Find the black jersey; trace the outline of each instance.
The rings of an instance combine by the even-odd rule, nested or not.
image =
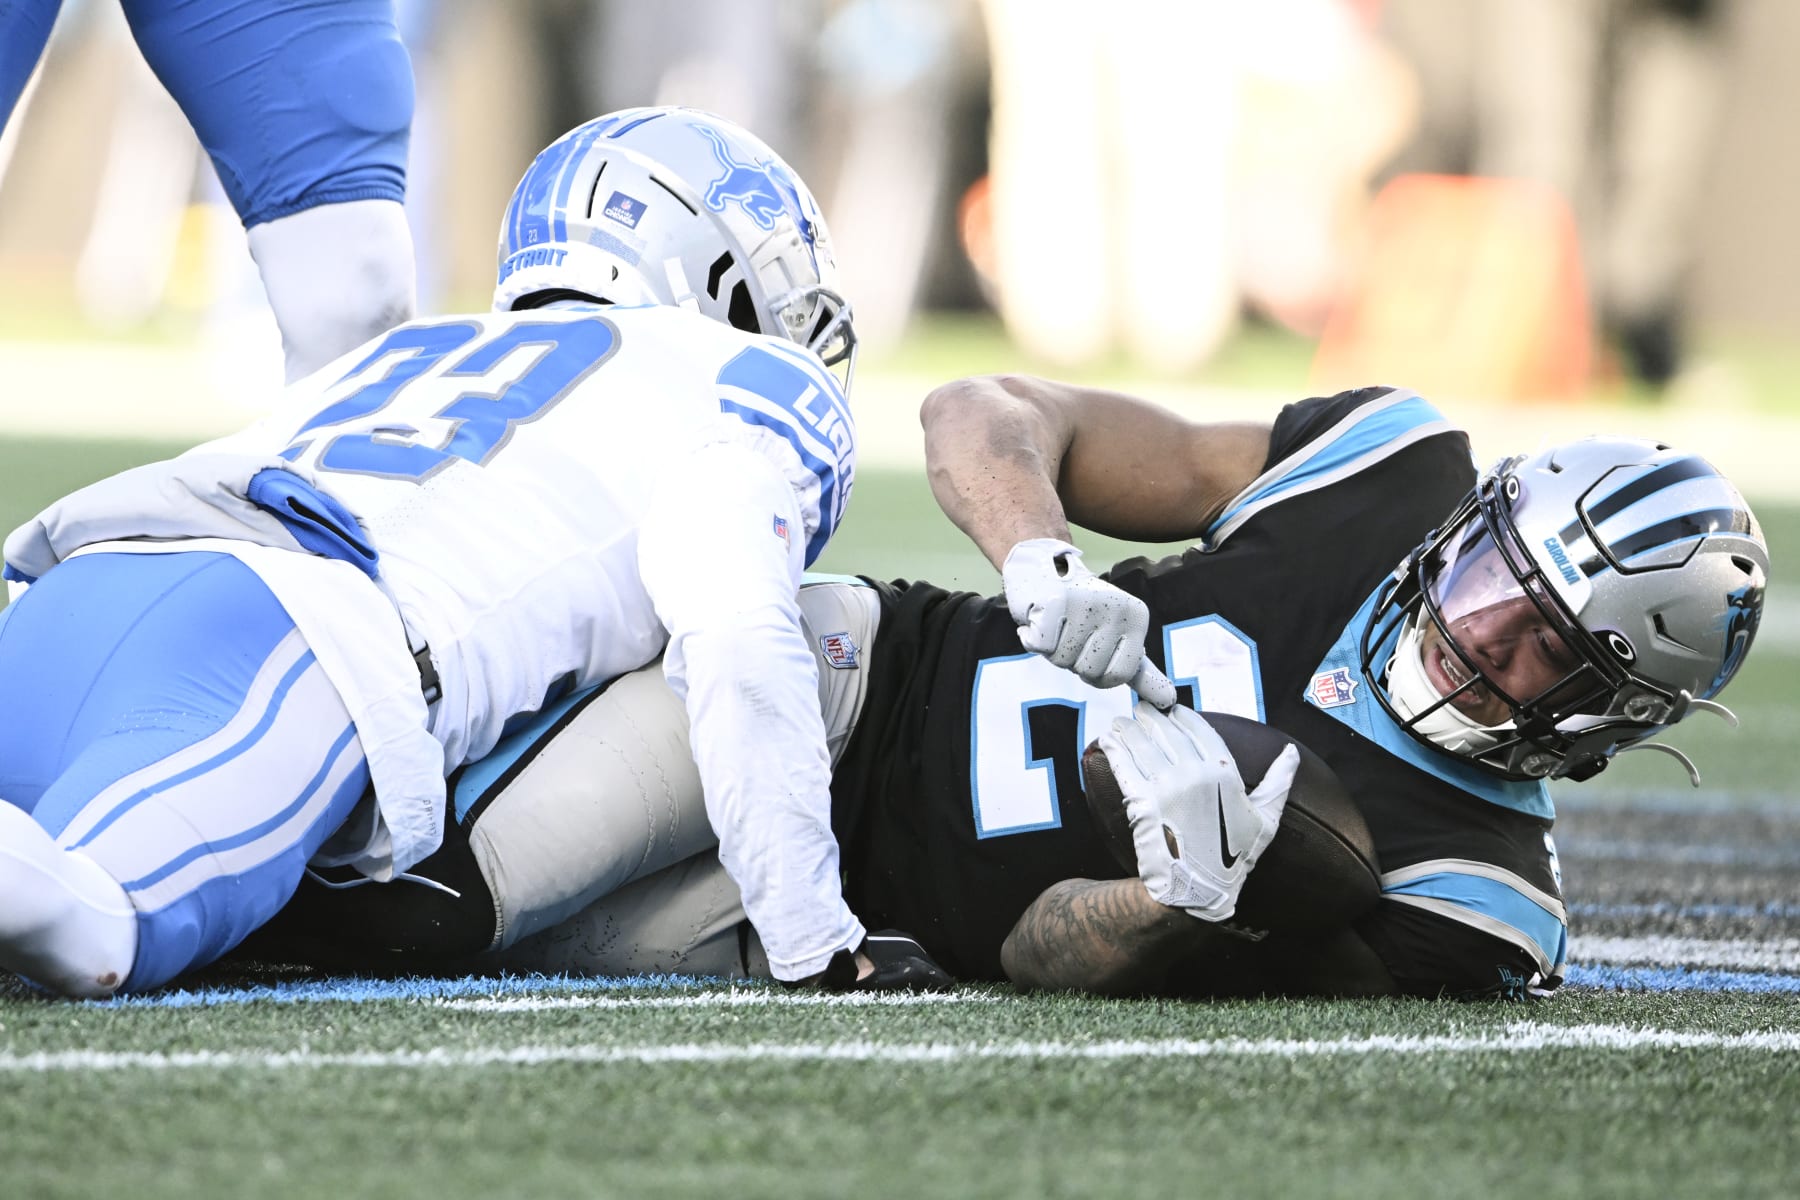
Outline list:
[[[1450,512],[1475,481],[1468,440],[1422,399],[1404,390],[1370,389],[1290,405],[1276,418],[1266,469],[1208,529],[1204,544],[1169,558],[1120,562],[1106,577],[1150,607],[1149,654],[1196,707],[1264,720],[1315,750],[1337,771],[1368,817],[1383,873],[1383,902],[1357,928],[1404,990],[1426,994],[1512,994],[1553,987],[1560,977],[1566,932],[1544,786],[1504,781],[1415,742],[1368,696],[1355,653],[1374,596],[1402,559]],[[844,853],[847,897],[867,925],[904,928],[960,978],[1000,979],[1000,945],[1020,914],[1048,886],[1063,879],[1120,877],[1080,801],[1079,751],[1132,704],[1129,688],[1097,689],[1022,648],[1003,600],[901,582],[884,585],[867,702],[834,780],[834,821]]]

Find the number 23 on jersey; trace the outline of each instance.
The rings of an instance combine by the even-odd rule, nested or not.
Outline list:
[[[524,320],[489,330],[469,319],[406,325],[392,331],[339,382],[358,386],[311,417],[282,454],[292,461],[320,442],[314,460],[318,469],[422,482],[457,458],[482,465],[503,449],[517,426],[543,417],[618,353],[622,336],[615,322],[595,316],[576,320]],[[827,371],[805,351],[755,342],[723,364],[716,380],[718,410],[775,433],[789,444],[820,483],[821,546],[843,515],[853,477],[854,433],[846,400]],[[443,387],[423,388],[428,380],[459,385],[446,404]]]

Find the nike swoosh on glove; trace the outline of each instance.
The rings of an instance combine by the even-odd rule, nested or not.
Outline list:
[[[1097,739],[1123,794],[1141,877],[1154,900],[1216,923],[1232,917],[1245,879],[1276,833],[1299,763],[1298,749],[1290,743],[1273,762],[1256,788],[1248,791],[1226,743],[1198,713],[1181,705],[1165,713],[1142,701]]]
[[[1003,591],[1023,645],[1096,687],[1108,688],[1129,682],[1140,697],[1165,710],[1176,703],[1175,687],[1144,653],[1145,636],[1149,626],[1149,612],[1143,601],[1095,575],[1081,562],[1082,552],[1072,545],[1054,538],[1023,540],[1012,547],[1002,567]]]
[[[861,979],[857,978],[858,967],[853,953],[845,949],[836,953],[819,979],[819,986],[824,990],[836,992],[920,991],[946,991],[954,986],[954,979],[937,964],[914,938],[896,930],[881,930],[867,935],[858,949],[873,965],[872,973]]]

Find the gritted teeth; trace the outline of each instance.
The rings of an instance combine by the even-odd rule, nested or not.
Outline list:
[[[1440,657],[1446,675],[1455,687],[1459,688],[1464,686],[1470,681],[1461,662],[1450,655],[1445,654]]]

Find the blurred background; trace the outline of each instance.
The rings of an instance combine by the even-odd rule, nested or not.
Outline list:
[[[867,461],[906,464],[916,455],[915,406],[929,384],[954,374],[1020,368],[1136,389],[1197,413],[1264,414],[1302,394],[1379,381],[1417,387],[1469,424],[1485,457],[1584,431],[1652,432],[1714,456],[1754,493],[1795,487],[1770,447],[1788,441],[1800,371],[1800,188],[1791,122],[1800,94],[1785,48],[1800,43],[1800,4],[1776,0],[1118,0],[1100,6],[1053,0],[400,0],[401,23],[418,83],[408,186],[423,314],[488,307],[498,213],[537,149],[586,117],[625,105],[680,102],[714,110],[756,130],[795,166],[823,201],[866,350],[856,399]],[[36,80],[0,139],[0,432],[197,438],[244,423],[281,386],[280,346],[236,219],[185,121],[143,63],[113,0],[68,0]]]

